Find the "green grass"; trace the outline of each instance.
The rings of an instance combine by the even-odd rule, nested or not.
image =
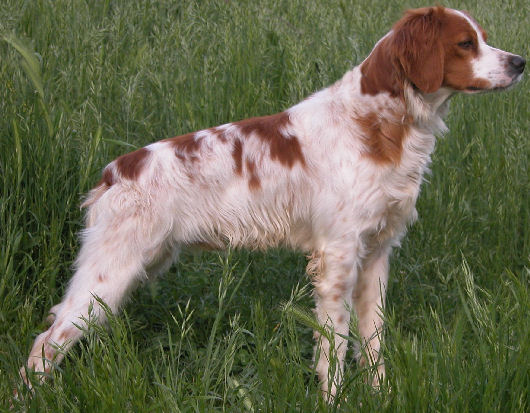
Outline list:
[[[111,317],[109,329],[94,327],[44,385],[36,387],[34,397],[15,402],[14,411],[86,412],[119,411],[358,411],[521,412],[529,410],[530,332],[529,266],[530,246],[528,97],[526,81],[508,93],[455,98],[447,122],[452,132],[438,142],[430,175],[418,203],[420,218],[393,256],[388,298],[385,352],[389,383],[378,392],[365,384],[365,373],[349,355],[340,406],[327,407],[318,397],[318,385],[312,368],[311,295],[302,254],[285,251],[185,254],[166,276],[136,291],[120,316]],[[130,1],[4,0],[0,5],[0,161],[0,409],[8,409],[13,388],[21,387],[18,373],[51,305],[59,301],[71,272],[82,222],[79,199],[98,179],[102,167],[119,154],[153,141],[229,121],[280,111],[335,80],[364,57],[405,8],[424,5],[418,2],[354,1]],[[467,9],[487,28],[492,45],[529,57],[528,1],[451,2],[447,5]]]

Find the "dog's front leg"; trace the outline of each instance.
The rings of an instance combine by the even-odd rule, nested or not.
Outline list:
[[[358,326],[362,348],[359,357],[361,366],[371,366],[375,367],[370,380],[373,386],[378,386],[385,373],[383,358],[380,352],[380,347],[383,325],[383,321],[381,312],[384,305],[388,279],[390,247],[382,247],[375,251],[366,259],[364,264],[358,275],[355,286],[352,293],[353,304],[358,318]]]
[[[328,398],[335,397],[337,386],[341,383],[345,356],[347,348],[347,341],[344,337],[348,335],[349,329],[350,310],[352,302],[352,292],[357,276],[357,269],[355,249],[353,246],[327,249],[315,254],[308,267],[308,272],[314,273],[314,279],[316,306],[316,313],[319,323],[328,330],[331,341],[325,336],[315,331],[315,338],[317,342],[315,353],[316,370],[320,379],[324,395]]]

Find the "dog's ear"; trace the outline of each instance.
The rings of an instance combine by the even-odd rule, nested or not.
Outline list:
[[[410,11],[400,20],[396,24],[393,29],[393,45],[394,65],[403,75],[407,79],[423,92],[428,93],[434,92],[442,86],[444,73],[444,49],[440,39],[442,22],[444,10],[441,6]]]

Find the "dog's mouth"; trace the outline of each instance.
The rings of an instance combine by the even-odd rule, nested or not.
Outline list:
[[[464,89],[466,92],[471,93],[480,93],[498,91],[504,91],[510,89],[522,79],[523,74],[521,73],[512,78],[510,83],[506,85],[501,86],[497,86],[490,88],[483,88],[475,86],[469,86]]]
[[[482,88],[471,86],[467,87],[465,90],[470,93],[492,92],[495,91],[502,91],[510,89],[516,82],[513,82],[506,86],[498,86],[491,88]]]

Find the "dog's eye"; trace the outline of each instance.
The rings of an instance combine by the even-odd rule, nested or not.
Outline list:
[[[467,40],[469,41],[465,41],[458,43],[458,46],[463,49],[471,49],[473,46],[473,41],[471,40]]]

